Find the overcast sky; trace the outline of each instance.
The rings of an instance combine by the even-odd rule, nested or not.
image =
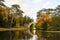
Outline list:
[[[13,4],[19,4],[21,8],[21,10],[25,11],[24,12],[24,15],[26,15],[34,19],[36,19],[37,11],[43,8],[54,8],[58,5],[60,4],[60,0],[5,0],[5,5],[9,6],[9,7]]]

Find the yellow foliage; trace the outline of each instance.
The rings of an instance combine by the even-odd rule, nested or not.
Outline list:
[[[40,14],[40,16],[37,20],[37,24],[40,25],[46,21],[48,22],[52,22],[52,16],[51,18],[50,14]]]
[[[0,8],[1,11],[2,9],[1,13],[3,16],[3,20],[8,21],[8,10],[10,9],[6,8],[2,8],[4,7]]]
[[[51,16],[49,15],[51,14],[40,14],[40,18],[36,21],[41,21],[39,22],[44,21],[46,21],[51,22],[52,20]]]

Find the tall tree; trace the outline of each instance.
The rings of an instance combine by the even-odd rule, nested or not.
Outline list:
[[[25,26],[26,26],[30,23],[33,22],[33,19],[27,16],[24,16],[24,17],[20,19],[20,25]]]
[[[20,16],[21,17],[24,15],[22,13],[24,12],[21,10],[20,11],[20,6],[16,4],[15,4],[13,5],[12,6],[12,12],[13,10],[15,14]]]

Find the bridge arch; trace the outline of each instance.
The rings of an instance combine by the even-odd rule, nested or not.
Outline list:
[[[28,30],[27,30],[29,35],[33,36],[34,35],[31,31],[31,27],[32,29],[35,27],[35,23],[33,22],[31,22],[28,26]],[[32,25],[33,26],[31,26],[31,25]]]

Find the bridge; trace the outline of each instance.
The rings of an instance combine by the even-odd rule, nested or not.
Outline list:
[[[32,37],[33,34],[30,30],[31,25],[33,24],[32,30],[34,26],[35,28],[35,23],[33,22],[31,23],[26,27],[14,28],[0,28],[0,31],[22,31],[20,30],[25,31],[27,31],[29,35],[31,35]],[[60,32],[60,31],[45,31],[48,32]]]

